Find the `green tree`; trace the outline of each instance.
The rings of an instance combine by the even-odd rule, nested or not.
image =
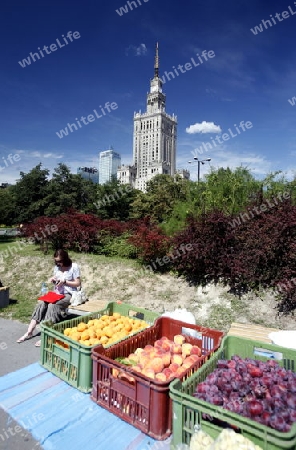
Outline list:
[[[17,224],[16,216],[15,212],[16,210],[16,206],[15,197],[13,191],[12,186],[8,186],[8,187],[1,189],[0,190],[0,222],[2,225],[11,226]]]
[[[168,220],[177,202],[186,200],[188,195],[187,180],[185,180],[179,176],[173,177],[169,175],[160,174],[155,176],[154,178],[147,183],[146,193],[139,193],[132,205],[132,216],[135,218],[142,218],[149,216],[158,223],[162,223],[163,221]]]
[[[96,210],[96,214],[103,219],[117,219],[121,221],[125,221],[130,219],[131,205],[140,191],[133,188],[129,185],[123,185],[116,178],[112,178],[111,181],[105,183],[97,186],[96,200],[95,204]]]
[[[15,202],[15,220],[17,223],[30,222],[35,218],[44,215],[45,205],[44,200],[45,199],[48,182],[49,169],[41,169],[42,163],[40,163],[27,174],[20,172],[20,178],[15,185],[12,186],[12,191]]]
[[[70,209],[74,209],[84,213],[91,213],[96,211],[94,205],[96,198],[96,186],[92,181],[83,179],[80,175],[71,173],[69,167],[63,163],[59,163],[57,167],[55,168],[51,179],[48,184],[46,196],[44,200],[45,206],[45,215],[50,216],[56,216]]]
[[[228,214],[235,214],[240,211],[260,194],[262,189],[262,183],[254,178],[248,169],[241,166],[232,171],[230,168],[220,168],[216,170],[212,169],[210,173],[205,176],[205,183],[201,185],[201,197],[204,211],[218,209]]]

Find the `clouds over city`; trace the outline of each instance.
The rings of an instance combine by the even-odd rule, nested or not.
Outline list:
[[[145,44],[143,43],[141,43],[138,47],[133,45],[129,45],[129,46],[125,51],[126,56],[145,56],[147,53],[147,48]]]
[[[218,125],[214,124],[214,122],[209,122],[203,121],[200,123],[196,123],[186,128],[186,133],[191,134],[202,133],[200,134],[213,133],[221,133],[222,131],[221,127]]]

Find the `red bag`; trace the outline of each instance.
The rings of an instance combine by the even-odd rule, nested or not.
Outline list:
[[[52,291],[38,298],[38,300],[41,300],[50,303],[54,303],[58,301],[65,297],[66,296],[62,294],[58,294]]]

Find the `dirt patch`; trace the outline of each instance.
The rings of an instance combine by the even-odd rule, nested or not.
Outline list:
[[[74,261],[78,263],[81,269],[82,283],[94,308],[102,309],[102,305],[119,300],[157,312],[173,311],[177,308],[184,308],[193,313],[198,324],[223,330],[228,331],[232,322],[251,323],[274,328],[287,329],[296,329],[296,319],[294,315],[284,316],[278,314],[276,308],[276,299],[271,292],[265,292],[258,296],[251,293],[240,297],[230,294],[228,288],[221,285],[210,284],[204,288],[191,285],[183,279],[172,274],[159,274],[143,269],[134,261],[103,257],[98,255],[70,254]],[[10,288],[10,297],[16,300],[15,304],[1,310],[0,315],[4,317],[18,318],[23,321],[28,321],[39,293],[41,282],[50,278],[53,268],[53,259],[51,255],[42,255],[38,252],[33,255],[15,255],[8,259],[4,259],[4,264],[0,268],[0,276]]]

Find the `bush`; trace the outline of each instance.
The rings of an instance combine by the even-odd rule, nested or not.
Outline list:
[[[143,263],[148,263],[158,258],[162,258],[168,253],[170,246],[170,240],[162,231],[159,226],[151,222],[149,218],[145,218],[147,219],[137,221],[133,226],[132,234],[128,241],[136,248],[137,252],[137,258]]]
[[[296,308],[296,207],[288,200],[273,206],[263,212],[246,216],[228,216],[221,212],[207,213],[203,219],[190,219],[186,229],[175,236],[173,245],[177,246],[181,243],[192,243],[193,251],[184,254],[173,263],[175,268],[180,275],[184,275],[191,281],[204,285],[211,281],[215,283],[222,282],[230,287],[234,293],[243,293],[250,289],[273,288],[278,294],[279,302],[278,307],[280,312],[288,312]],[[247,216],[247,220],[237,220],[243,218]],[[252,205],[248,209],[250,214]]]
[[[137,250],[134,245],[129,242],[130,233],[124,233],[119,236],[111,236],[107,230],[105,230],[105,237],[104,234],[104,229],[100,234],[100,245],[97,247],[96,251],[101,254],[112,257],[113,256],[117,256],[117,257],[133,259],[137,257]]]

